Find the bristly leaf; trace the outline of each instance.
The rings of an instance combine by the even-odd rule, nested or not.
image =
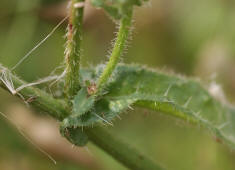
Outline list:
[[[111,16],[115,19],[119,19],[125,16],[132,7],[136,5],[138,6],[142,5],[144,1],[148,1],[146,0],[91,0],[92,3],[95,7],[102,8]]]
[[[78,118],[82,118],[82,115],[89,112],[93,109],[94,109],[95,100],[95,96],[89,96],[89,95],[86,88],[84,86],[78,93],[75,97],[72,103],[73,103],[73,107],[72,114],[67,117],[63,120],[62,125],[64,128],[73,127],[73,128],[75,127],[84,126],[82,125],[80,126],[77,120]]]
[[[88,138],[86,134],[82,131],[82,127],[79,128],[78,124],[76,120],[82,116],[84,114],[88,112],[93,108],[95,100],[95,97],[88,94],[86,87],[83,87],[77,94],[74,98],[73,102],[73,107],[72,114],[65,118],[61,124],[60,129],[60,133],[65,137],[72,143],[77,146],[83,146],[88,142]]]
[[[92,109],[92,110],[81,116],[71,116],[67,118],[63,121],[63,125],[66,127],[83,127],[96,125],[98,123],[110,125],[112,125],[112,123],[111,121],[117,117],[132,104],[137,101],[136,98],[130,99],[132,98],[126,97],[128,98],[112,99],[104,99],[106,98],[97,101]]]
[[[94,104],[95,98],[94,96],[90,96],[88,93],[86,88],[84,86],[77,94],[74,98],[73,103],[73,109],[71,117],[72,116],[80,116],[90,110]]]
[[[106,94],[96,101],[92,109],[81,116],[67,120],[67,123],[76,127],[90,126],[97,123],[110,124],[112,120],[125,110],[131,108],[130,105],[133,104],[165,113],[178,117],[179,117],[191,122],[197,123],[206,127],[212,131],[216,137],[228,144],[235,150],[235,109],[221,103],[213,98],[200,84],[200,83],[194,80],[184,78],[177,76],[161,73],[138,66],[126,65],[119,65],[116,70],[111,82],[106,87]],[[93,73],[89,75],[94,75],[95,71],[87,71]],[[83,71],[84,75],[88,75],[86,71]]]
[[[228,144],[235,150],[235,109],[214,99],[199,83],[193,80],[171,75],[161,73],[138,66],[119,65],[116,75],[107,89],[108,93],[106,98],[112,98],[112,99],[125,97],[137,100],[136,105],[177,116],[189,121],[198,123],[206,127],[212,131],[216,137]]]

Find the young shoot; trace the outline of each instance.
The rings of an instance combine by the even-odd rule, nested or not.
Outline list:
[[[131,27],[132,19],[132,15],[133,9],[132,9],[128,11],[127,15],[122,18],[120,22],[119,32],[118,32],[116,41],[115,42],[110,58],[105,68],[98,81],[98,88],[97,93],[101,92],[107,83],[116,67],[119,62],[120,58],[122,55],[125,48],[126,42],[128,38]]]

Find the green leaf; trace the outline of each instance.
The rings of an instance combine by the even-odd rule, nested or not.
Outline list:
[[[95,100],[95,96],[89,96],[89,95],[86,88],[84,86],[78,93],[75,97],[73,101],[73,107],[72,114],[65,118],[62,123],[63,128],[73,127],[73,128],[85,126],[83,124],[79,124],[78,118],[79,119],[81,119],[82,118],[84,114],[89,112],[93,109],[94,109]]]
[[[136,99],[136,105],[148,108],[170,114],[192,122],[198,123],[206,127],[212,131],[216,137],[222,140],[234,148],[235,146],[235,109],[214,99],[200,83],[194,80],[178,76],[161,73],[138,66],[119,65],[116,72],[115,76],[107,88],[108,93],[105,97],[113,100],[117,99],[122,100],[122,98],[129,99]]]
[[[92,3],[95,7],[102,8],[111,16],[116,19],[121,19],[119,18],[125,17],[129,10],[135,5],[140,6],[144,1],[148,1],[146,0],[91,0]]]
[[[98,123],[107,124],[112,124],[112,120],[119,116],[124,111],[131,108],[131,105],[135,105],[151,109],[172,115],[203,126],[211,130],[216,137],[233,148],[235,148],[235,109],[228,105],[220,102],[213,98],[203,86],[197,80],[189,79],[179,76],[166,74],[138,66],[130,65],[118,65],[118,66],[109,83],[106,87],[106,94],[100,97],[94,104],[90,110],[80,116],[76,116],[71,119],[67,119],[67,125],[72,125],[79,128],[86,126],[92,126]],[[100,67],[97,67],[97,70],[83,70],[81,74],[88,77],[83,77],[83,79],[94,79],[99,76],[100,71]]]
[[[74,98],[73,102],[73,107],[72,114],[65,118],[61,124],[60,129],[61,134],[65,137],[72,143],[77,146],[83,146],[88,142],[88,138],[84,132],[82,131],[82,127],[79,128],[77,121],[78,118],[80,118],[80,116],[86,113],[91,110],[94,105],[95,99],[95,97],[88,94],[87,89],[86,87],[83,87],[77,94]]]
[[[107,94],[102,97],[102,99],[96,102],[92,110],[76,120],[77,126],[89,126],[99,122],[105,123],[110,122],[122,112],[130,107],[131,104],[163,112],[204,126],[212,131],[216,137],[228,144],[233,148],[235,147],[235,109],[214,99],[202,85],[198,81],[174,75],[171,75],[144,68],[139,66],[127,65],[119,65],[116,70],[111,82],[107,85],[106,90]],[[94,76],[95,70],[93,74],[89,73]]]
[[[112,125],[112,122],[111,122],[114,118],[119,117],[120,113],[127,109],[131,105],[129,104],[133,104],[136,100],[135,98],[132,99],[128,97],[129,98],[113,99],[115,100],[109,99],[108,100],[105,98],[101,99],[95,103],[94,107],[90,111],[83,115],[79,116],[66,118],[63,122],[66,127],[81,127],[92,126],[98,123],[110,125]]]
[[[74,98],[73,103],[73,109],[72,113],[74,113],[70,116],[79,116],[85,113],[91,109],[94,104],[95,98],[94,96],[89,96],[89,95],[86,88],[84,87],[83,87]]]

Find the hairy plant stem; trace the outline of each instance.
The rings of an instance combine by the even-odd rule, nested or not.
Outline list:
[[[68,105],[62,100],[54,99],[52,96],[45,92],[36,88],[32,87],[28,87],[24,88],[19,92],[13,95],[17,96],[22,98],[23,97],[25,101],[26,102],[36,108],[48,114],[56,119],[61,121],[62,120],[70,114],[70,113],[67,112]],[[26,82],[25,82],[14,75],[6,68],[0,65],[0,76],[2,71],[4,71],[6,75],[7,74],[9,79],[8,81],[13,83],[15,89],[21,86],[26,84]],[[0,80],[0,87],[1,87],[7,90],[11,93],[13,93],[8,89],[10,88],[6,87],[4,83]]]
[[[144,155],[140,153],[137,150],[121,140],[111,133],[109,132],[105,129],[101,127],[97,127],[94,129],[88,129],[87,128],[86,133],[91,141],[99,147],[101,148],[120,162],[127,167],[134,170],[158,170],[162,169],[161,167],[155,164],[156,163]]]
[[[71,0],[69,6],[69,21],[67,31],[67,42],[65,51],[66,57],[65,55],[66,64],[66,68],[65,89],[65,93],[67,97],[68,101],[70,101],[80,88],[79,75],[80,64],[81,52],[82,32],[82,31],[84,0]]]
[[[143,155],[138,151],[125,144],[125,143],[116,138],[114,134],[110,133],[104,128],[98,127],[94,127],[96,128],[91,128],[86,130],[90,140],[99,147],[101,148],[109,154],[114,158],[119,161],[126,166],[131,169],[140,170],[147,170],[145,169],[153,170],[151,169],[157,170],[161,167],[157,165],[151,160],[147,157]],[[43,91],[37,88],[31,87],[25,87],[19,92],[15,96],[19,96],[19,94],[35,108],[48,114],[56,119],[60,121],[70,115],[69,106],[67,102],[60,100],[55,99],[50,95]],[[4,70],[8,76],[12,81],[15,87],[19,87],[27,83],[25,82],[14,75],[6,68],[0,65],[0,74]],[[9,90],[0,79],[0,86],[4,89],[9,91]]]
[[[98,81],[98,88],[97,92],[100,92],[104,87],[108,80],[111,76],[114,70],[117,65],[124,50],[126,42],[128,38],[129,33],[131,28],[132,18],[133,9],[131,9],[127,15],[121,19],[120,24],[119,30],[116,41],[115,42],[110,58],[105,68]]]

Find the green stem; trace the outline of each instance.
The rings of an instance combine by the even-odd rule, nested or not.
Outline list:
[[[126,166],[131,169],[140,170],[152,169],[156,170],[160,169],[153,161],[146,157],[136,150],[127,145],[115,137],[115,134],[108,133],[106,129],[98,127],[90,129],[87,130],[87,132],[90,140],[99,147],[101,148]],[[31,105],[35,108],[48,114],[58,120],[62,120],[69,115],[70,115],[69,106],[65,101],[55,99],[42,90],[32,87],[25,87],[17,94],[15,95],[19,96],[19,94],[25,98],[29,103]],[[10,71],[0,65],[0,75],[3,70],[8,76],[9,80],[11,79],[15,87],[19,87],[27,83],[21,80],[16,76],[10,73]],[[9,90],[0,79],[0,87],[1,87],[9,91]]]
[[[24,98],[25,102],[27,102],[34,107],[39,109],[39,110],[44,112],[55,118],[55,119],[62,120],[70,114],[71,113],[68,113],[66,108],[68,108],[67,104],[62,100],[54,99],[52,96],[45,92],[36,88],[32,87],[27,87],[25,88],[13,95],[23,98]],[[0,77],[3,71],[5,75],[5,77],[10,84],[11,80],[14,87],[12,88],[16,88],[26,84],[26,82],[25,82],[14,75],[6,68],[0,65]],[[1,87],[7,90],[11,93],[12,93],[9,89],[9,87],[6,87],[4,83],[0,80],[0,87]]]
[[[66,56],[65,61],[66,59],[66,64],[65,93],[66,95],[68,100],[70,101],[80,88],[79,75],[81,52],[82,32],[83,14],[83,10],[84,0],[71,0],[70,3],[71,3],[69,9],[69,18],[67,38],[67,42],[66,51],[65,49]]]
[[[98,81],[98,88],[97,92],[100,92],[103,88],[107,82],[114,70],[117,65],[124,50],[127,39],[129,34],[132,21],[132,16],[133,10],[131,9],[127,15],[121,19],[120,26],[116,41],[108,63],[105,68],[103,72]]]
[[[134,148],[133,148],[126,143],[122,141],[114,135],[113,134],[108,132],[105,128],[99,127],[95,127],[97,128],[91,128],[86,130],[86,133],[91,141],[96,145],[104,150],[109,154],[119,161],[124,165],[129,168],[135,170],[159,170],[163,169],[150,159],[144,155],[140,153]]]

